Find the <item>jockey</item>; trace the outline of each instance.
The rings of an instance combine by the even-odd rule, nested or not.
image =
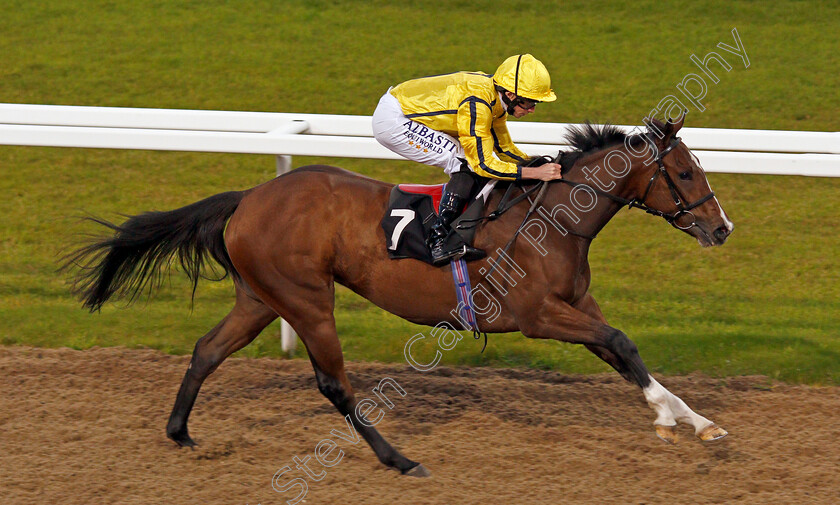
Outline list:
[[[429,245],[435,265],[442,265],[457,257],[472,260],[486,256],[484,251],[466,245],[445,251],[445,243],[451,224],[461,213],[479,180],[486,178],[504,180],[537,179],[546,181],[561,178],[561,166],[553,162],[535,168],[520,166],[529,157],[512,143],[506,123],[508,115],[520,118],[534,112],[537,103],[554,101],[556,97],[550,86],[550,76],[545,66],[530,54],[510,56],[499,66],[494,75],[477,72],[460,72],[411,80],[391,88],[382,96],[373,115],[373,133],[380,144],[410,160],[443,168],[450,178],[441,199],[438,218],[432,227]]]

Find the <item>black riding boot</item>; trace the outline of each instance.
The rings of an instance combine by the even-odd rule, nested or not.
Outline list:
[[[486,256],[485,251],[463,244],[447,250],[445,246],[452,222],[460,216],[467,199],[448,191],[443,192],[440,204],[438,217],[431,229],[431,234],[428,240],[434,266],[440,266],[445,265],[453,259],[463,258],[467,261],[477,260]]]

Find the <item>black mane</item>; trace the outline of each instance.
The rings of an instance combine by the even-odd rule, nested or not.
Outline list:
[[[564,139],[574,148],[568,151],[560,151],[559,156],[559,162],[562,166],[565,174],[583,155],[618,144],[623,144],[629,136],[631,145],[634,145],[643,140],[640,135],[629,135],[620,128],[612,124],[594,125],[587,121],[582,124],[569,127]]]

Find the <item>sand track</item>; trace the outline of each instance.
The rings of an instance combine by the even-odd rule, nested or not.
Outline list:
[[[699,443],[688,429],[680,429],[681,443],[672,447],[657,440],[651,425],[653,416],[639,391],[615,375],[571,376],[534,370],[441,368],[424,375],[406,366],[349,362],[348,370],[358,395],[376,399],[370,390],[384,377],[394,378],[408,394],[403,398],[390,394],[396,404],[379,425],[380,432],[406,455],[425,464],[434,473],[430,479],[412,479],[383,468],[363,441],[356,446],[330,435],[331,429],[347,431],[342,418],[318,392],[308,361],[234,359],[225,363],[205,384],[191,418],[190,431],[200,446],[195,450],[179,449],[165,438],[164,427],[188,359],[149,350],[95,349],[84,351],[5,347],[0,348],[0,504],[62,503],[281,504],[297,495],[298,486],[282,494],[272,490],[272,475],[298,457],[310,456],[321,439],[332,438],[345,453],[338,465],[325,469],[311,459],[310,468],[327,473],[319,482],[309,478],[305,503],[425,504],[552,503],[635,504],[744,503],[769,504],[840,503],[840,389],[781,385],[759,376],[719,379],[696,376],[660,378],[662,383],[697,410],[731,431],[728,439],[709,445]],[[276,482],[281,485],[304,474],[295,468]]]

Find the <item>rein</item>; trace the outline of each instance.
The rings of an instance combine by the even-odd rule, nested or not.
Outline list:
[[[663,158],[679,145],[681,137],[674,137],[668,147],[656,155],[655,161],[659,168],[652,174],[642,198],[627,199],[611,194],[587,184],[561,179],[557,181],[574,187],[581,186],[587,187],[595,193],[618,203],[622,207],[626,206],[631,209],[638,208],[649,214],[661,217],[673,226],[681,230],[686,230],[696,226],[696,218],[691,211],[716,196],[713,191],[694,202],[687,205],[683,203],[685,198],[682,194],[665,168]],[[677,209],[675,213],[667,213],[650,207],[646,201],[655,182],[660,175],[664,178]],[[684,215],[690,215],[692,219],[691,223],[682,227],[677,221]],[[652,149],[656,151],[655,145],[648,135],[644,135],[645,140]]]
[[[691,211],[715,197],[715,193],[712,191],[694,202],[686,204],[687,200],[676,185],[666,169],[663,160],[681,141],[681,137],[674,137],[668,147],[659,152],[649,134],[644,136],[646,142],[657,154],[654,161],[658,164],[658,169],[653,173],[641,198],[626,199],[609,193],[585,183],[561,179],[550,181],[566,184],[573,187],[584,186],[596,194],[618,203],[620,207],[637,208],[664,219],[673,226],[684,231],[696,226],[696,218]],[[464,221],[458,225],[459,229],[476,226],[478,222],[486,220],[491,221],[496,219],[521,201],[527,198],[536,191],[540,189],[540,195],[529,210],[525,218],[506,247],[505,252],[516,238],[542,198],[547,187],[546,181],[542,181],[530,188],[523,189],[523,193],[517,197],[509,200],[510,193],[514,185],[508,187],[496,210],[492,211],[486,216]],[[652,188],[660,174],[665,181],[674,202],[677,208],[676,212],[668,213],[650,207],[646,202]],[[585,239],[594,240],[597,236],[584,234],[567,229],[569,234]],[[682,226],[678,221],[684,216],[691,216],[691,223]],[[540,157],[548,162],[559,162],[561,152],[553,159],[546,156]]]

